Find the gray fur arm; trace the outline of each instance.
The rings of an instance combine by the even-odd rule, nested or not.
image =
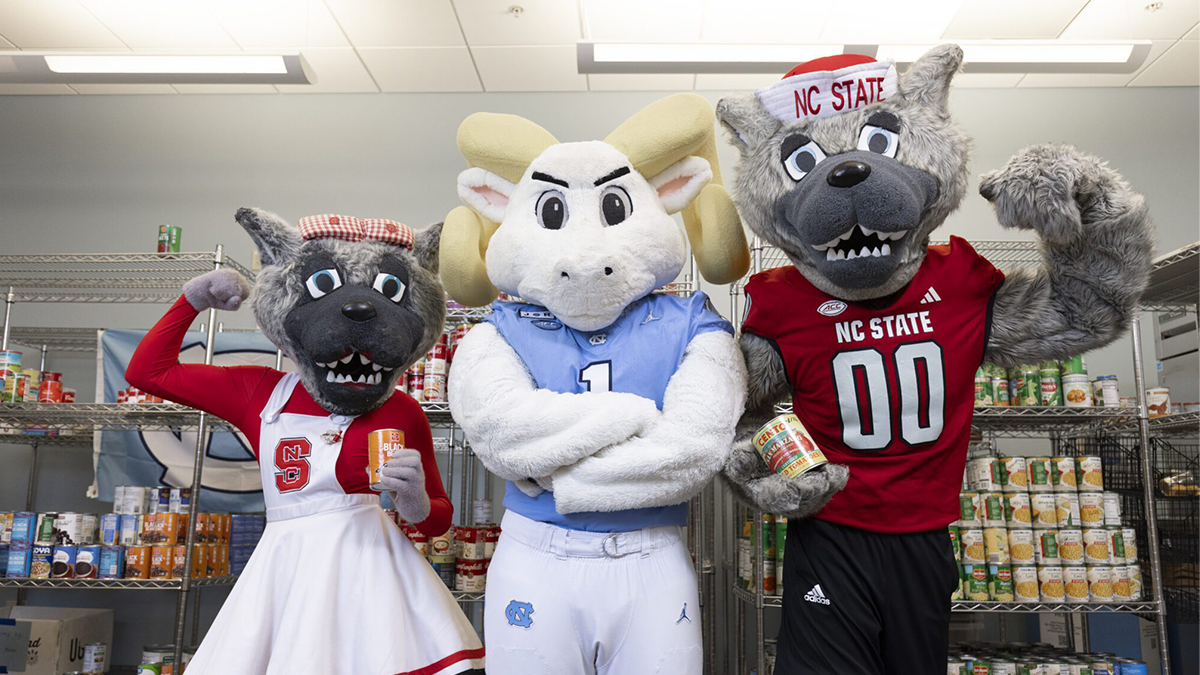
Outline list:
[[[1118,174],[1096,158],[1066,146],[1034,146],[1016,154],[1002,170],[983,175],[979,192],[993,204],[1001,226],[1035,230],[1040,236],[1043,262],[1038,270],[1022,270],[1009,275],[996,293],[987,360],[1003,367],[1066,358],[1110,343],[1127,327],[1148,278],[1151,263],[1153,230],[1145,202]]]
[[[183,288],[183,294],[197,312],[212,308],[225,311],[235,311],[250,296],[251,288],[246,279],[234,269],[222,268],[205,273],[186,282]]]
[[[793,518],[807,517],[819,511],[837,491],[844,487],[849,475],[848,469],[840,465],[829,465],[809,471],[793,479],[771,472],[751,442],[752,434],[775,415],[775,406],[791,389],[781,355],[768,340],[745,332],[741,337],[740,344],[749,374],[749,393],[747,411],[739,423],[732,451],[723,472],[726,482],[739,499],[765,512],[786,515]]]
[[[689,499],[708,483],[727,461],[736,425],[744,410],[746,373],[737,345],[731,335],[723,332],[710,332],[694,337],[687,346],[681,364],[671,378],[664,394],[662,414],[643,433],[623,443],[612,446],[555,472],[552,479],[557,511],[561,513],[592,511],[612,511],[679,504]]]

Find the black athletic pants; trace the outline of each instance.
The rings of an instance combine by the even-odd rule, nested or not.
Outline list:
[[[783,615],[778,641],[776,675],[944,675],[949,641],[950,597],[960,580],[946,528],[910,534],[881,534],[810,518],[790,521],[785,545]]]

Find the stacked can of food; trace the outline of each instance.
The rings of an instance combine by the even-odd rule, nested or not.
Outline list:
[[[1144,662],[1108,654],[1088,653],[1078,653],[1046,643],[1004,643],[962,642],[951,645],[948,655],[947,675],[1147,675],[1147,667]]]

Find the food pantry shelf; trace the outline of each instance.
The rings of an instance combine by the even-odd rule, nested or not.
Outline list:
[[[1144,310],[1155,311],[1189,310],[1195,312],[1200,300],[1200,243],[1195,243],[1160,256],[1154,261],[1149,284],[1139,303]]]
[[[109,302],[132,303],[170,303],[179,297],[183,284],[194,277],[212,270],[219,257],[216,252],[184,253],[21,255],[0,255],[0,290],[13,286],[15,302]],[[252,282],[255,274],[243,265],[223,255],[220,261],[222,266],[240,272]]]
[[[1067,433],[1095,430],[1105,426],[1126,423],[1136,426],[1137,408],[1075,408],[1044,406],[1014,407],[997,407],[981,406],[974,409],[973,425],[982,431],[1003,437],[1024,437],[1032,435],[1040,436],[1052,431]]]
[[[464,603],[483,603],[485,595],[483,592],[473,592],[453,590],[452,595],[457,602]]]
[[[1033,603],[983,602],[956,601],[951,603],[953,612],[1009,612],[1032,613],[1076,613],[1117,612],[1151,614],[1156,611],[1157,602],[1109,603],[1068,604],[1058,603],[1053,604]]]
[[[10,332],[10,345],[15,342],[39,350],[44,346],[50,351],[59,352],[70,352],[95,353],[97,349],[98,334],[101,329],[93,328],[29,328],[13,327]]]
[[[38,588],[81,589],[174,590],[182,588],[182,579],[39,579],[17,578],[0,578],[0,588]],[[238,579],[237,574],[221,577],[194,578],[190,580],[190,587],[233,585]]]

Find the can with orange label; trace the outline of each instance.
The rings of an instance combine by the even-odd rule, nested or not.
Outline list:
[[[207,565],[207,556],[209,549],[208,544],[203,544],[194,546],[191,570],[191,576],[194,578],[202,578],[208,576]]]
[[[404,449],[405,436],[403,431],[396,429],[377,429],[368,434],[368,470],[370,488],[377,491],[383,489],[382,477],[380,471],[387,461]]]
[[[790,413],[775,417],[760,428],[753,436],[752,442],[772,472],[792,478],[826,463],[827,460],[796,415]]]
[[[152,546],[150,551],[149,578],[170,578],[174,554],[174,546]]]
[[[183,578],[187,569],[187,562],[186,557],[188,548],[184,545],[177,545],[172,548],[172,555],[171,578]]]
[[[129,579],[150,579],[151,547],[144,544],[126,547],[124,578]]]

